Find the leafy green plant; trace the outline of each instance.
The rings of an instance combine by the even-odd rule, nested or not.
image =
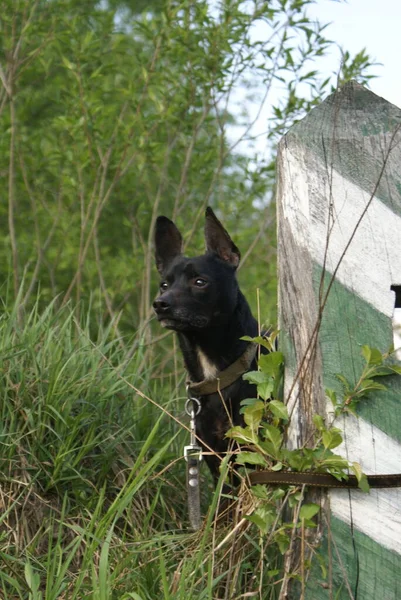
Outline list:
[[[341,382],[342,388],[342,397],[340,400],[335,391],[326,388],[326,393],[328,397],[333,405],[335,418],[346,411],[356,415],[356,410],[359,403],[371,392],[377,390],[386,390],[385,385],[376,380],[378,378],[396,374],[401,374],[401,369],[400,365],[390,361],[394,352],[393,348],[383,354],[377,349],[366,345],[362,347],[362,354],[366,363],[362,372],[357,382],[353,386],[342,374],[337,374],[337,378]]]
[[[369,492],[367,479],[358,463],[351,462],[333,451],[343,443],[342,431],[334,425],[336,418],[351,412],[355,416],[358,403],[367,398],[372,391],[387,389],[383,383],[378,382],[377,378],[401,373],[401,367],[391,362],[391,351],[383,354],[377,349],[364,346],[362,352],[365,363],[362,373],[354,385],[341,375],[337,376],[343,387],[341,398],[333,390],[325,390],[334,407],[332,417],[313,416],[315,431],[309,447],[285,448],[286,434],[290,419],[286,405],[278,397],[282,379],[284,356],[274,349],[274,334],[272,338],[244,338],[268,349],[270,353],[260,356],[257,371],[247,373],[243,377],[257,386],[258,397],[242,401],[242,411],[245,423],[245,427],[237,426],[230,429],[226,435],[240,445],[235,458],[237,465],[244,467],[252,466],[271,471],[283,471],[322,473],[329,473],[339,480],[346,480],[350,472],[356,476],[361,491]],[[305,503],[303,491],[293,485],[276,486],[272,488],[256,485],[250,491],[256,499],[254,509],[246,518],[256,524],[261,534],[267,536],[268,542],[276,546],[279,553],[284,554],[293,542],[296,530],[303,537],[305,528],[316,528],[313,518],[320,512],[320,506],[313,503]]]

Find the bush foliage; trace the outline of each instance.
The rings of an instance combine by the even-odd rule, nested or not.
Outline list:
[[[319,58],[335,44],[326,38],[325,27],[309,17],[310,0],[223,0],[219,2],[203,0],[3,0],[0,18],[0,164],[2,199],[0,206],[0,269],[2,314],[0,320],[1,409],[0,462],[0,591],[4,599],[124,599],[248,597],[275,597],[271,581],[278,558],[267,554],[249,520],[240,528],[216,529],[210,515],[201,534],[187,534],[181,463],[176,464],[183,444],[182,405],[179,396],[183,377],[172,337],[153,332],[151,303],[159,284],[153,266],[152,237],[158,213],[175,219],[191,252],[202,251],[203,212],[211,204],[242,251],[241,286],[256,308],[256,288],[260,288],[262,321],[275,321],[276,299],[274,199],[274,148],[280,135],[322,99],[336,83],[337,76],[319,71]],[[363,51],[354,57],[345,52],[339,79],[369,80],[370,59]],[[203,489],[205,510],[210,501],[211,488],[206,482]]]

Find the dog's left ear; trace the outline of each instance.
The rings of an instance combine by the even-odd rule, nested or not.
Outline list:
[[[208,207],[205,214],[206,218],[205,225],[205,237],[207,250],[216,253],[221,259],[237,268],[239,264],[241,255],[239,250],[235,244],[232,241],[228,233],[217,218],[212,209]]]
[[[159,216],[156,221],[155,232],[155,250],[156,266],[161,275],[174,258],[182,254],[182,236],[174,223],[168,218],[163,216]]]

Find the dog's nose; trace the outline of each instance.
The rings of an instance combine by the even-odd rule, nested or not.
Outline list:
[[[159,296],[153,303],[153,307],[157,314],[165,312],[169,310],[171,305],[170,304],[165,298],[160,298]]]

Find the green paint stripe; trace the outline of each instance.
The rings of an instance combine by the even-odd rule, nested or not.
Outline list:
[[[285,137],[287,145],[291,151],[293,145],[306,147],[319,157],[323,163],[334,167],[344,178],[348,179],[370,194],[374,191],[382,168],[383,134],[393,133],[401,123],[401,110],[387,101],[361,86],[351,83],[343,87],[340,93],[334,93],[321,104],[315,108],[301,121],[293,126]],[[393,152],[386,171],[387,175],[383,177],[376,193],[376,197],[395,213],[401,216],[401,175],[399,167],[401,163],[401,150],[398,145]],[[361,138],[372,138],[363,146],[359,147],[357,141]]]
[[[358,531],[350,532],[349,526],[336,518],[331,518],[331,534],[339,553],[354,597],[360,600],[401,600],[401,557],[397,554],[382,547],[364,534]],[[322,571],[317,560],[315,558],[307,585],[306,600],[325,600],[330,598],[330,594],[326,586],[329,580],[322,578]],[[350,600],[349,594],[344,584],[344,575],[337,557],[333,542],[331,548],[333,580],[333,589],[332,598],[339,600]],[[326,531],[319,554],[328,570],[328,537]],[[300,597],[294,593],[293,600]]]
[[[324,386],[341,393],[341,385],[334,374],[341,374],[352,382],[357,382],[365,363],[360,350],[366,344],[377,348],[383,352],[388,350],[393,340],[392,323],[390,319],[336,281],[332,286],[324,312],[320,332],[320,345],[323,358],[324,377]],[[385,391],[376,391],[359,404],[358,414],[396,440],[401,442],[401,376],[391,376],[379,379],[389,388]],[[314,263],[313,280],[316,295],[317,297],[323,268]],[[324,280],[326,290],[332,275],[326,273]]]

